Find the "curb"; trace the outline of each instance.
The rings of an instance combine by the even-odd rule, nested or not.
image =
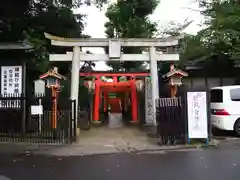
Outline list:
[[[113,152],[103,152],[95,153],[83,154],[85,153],[75,154],[62,155],[52,154],[53,153],[48,154],[48,152],[40,152],[36,149],[28,151],[33,154],[39,155],[54,156],[58,157],[59,156],[71,157],[78,156],[96,156],[107,155],[126,154],[152,154],[156,153],[155,154],[159,153],[160,154],[166,152],[182,151],[187,150],[195,150],[200,149],[214,147],[218,147],[215,145],[178,145],[174,146],[159,146],[159,148],[153,149],[145,149],[141,150],[135,149],[121,150]]]
[[[123,149],[118,151],[112,152],[105,152],[93,153],[95,152],[88,154],[80,153],[79,156],[83,156],[100,155],[106,155],[122,153],[128,153],[137,154],[142,153],[140,154],[155,153],[161,153],[167,151],[173,151],[190,150],[208,148],[215,148],[219,147],[219,144],[215,142],[212,143],[208,144],[195,144],[185,145],[163,146],[159,145],[158,147],[150,149],[133,149],[135,148],[129,149]],[[45,155],[62,156],[60,155],[48,154],[48,150],[49,151],[60,148],[65,146],[57,145],[50,145],[24,144],[15,144],[11,143],[11,144],[8,143],[4,149],[0,150],[0,153],[22,154],[30,154]],[[69,154],[65,156],[78,156],[78,154],[74,155]],[[5,145],[1,143],[0,143],[0,145]],[[78,146],[76,145],[72,145],[76,147]],[[71,146],[68,147],[71,148]]]

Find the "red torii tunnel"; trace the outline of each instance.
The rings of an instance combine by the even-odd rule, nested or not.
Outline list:
[[[80,72],[80,76],[90,77],[94,77],[94,91],[95,89],[94,98],[94,104],[92,118],[93,116],[93,121],[99,121],[100,119],[100,114],[99,109],[100,111],[101,98],[102,92],[104,95],[103,99],[104,103],[104,112],[106,112],[110,103],[115,103],[120,101],[121,105],[121,106],[124,110],[126,107],[126,103],[128,96],[124,98],[120,99],[121,98],[109,99],[108,93],[112,93],[121,92],[128,93],[130,94],[130,98],[132,113],[132,121],[137,123],[138,119],[138,108],[137,93],[136,78],[139,77],[144,77],[149,76],[150,72],[138,73],[120,73],[122,72],[117,73],[105,72],[106,73],[96,72],[90,72],[88,73],[84,72]],[[102,76],[107,77],[112,77],[113,81],[114,82],[106,82],[101,80]],[[129,80],[123,81],[118,81],[118,78],[123,76],[127,78]]]

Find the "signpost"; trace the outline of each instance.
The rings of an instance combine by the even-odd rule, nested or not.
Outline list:
[[[1,66],[1,94],[5,97],[20,97],[22,93],[23,82],[22,81],[22,72],[23,74],[22,66]],[[1,102],[0,104],[0,108],[20,108],[21,106],[21,101],[19,100],[7,100],[9,101]]]
[[[22,66],[2,66],[1,69],[1,94],[21,94],[22,92]]]
[[[42,101],[41,97],[45,96],[45,81],[41,80],[42,79],[37,79],[39,80],[34,81],[34,91],[35,97],[38,97],[39,95],[39,108],[38,106],[39,111],[40,112],[43,112]],[[43,131],[42,130],[42,117],[43,113],[39,113],[38,113],[39,119],[39,132]],[[37,109],[37,107],[35,107],[34,112],[36,112],[39,112],[37,111],[36,111]],[[33,114],[31,115],[35,115],[37,114]]]
[[[45,81],[44,81],[40,79],[39,79],[35,81],[34,82],[34,93],[36,97],[39,96],[43,96],[41,97],[45,96],[45,87],[46,89],[45,85]]]
[[[206,143],[208,143],[208,125],[207,106],[207,100],[206,92],[187,92],[187,96],[188,116],[188,141],[190,144],[191,139],[206,139]]]

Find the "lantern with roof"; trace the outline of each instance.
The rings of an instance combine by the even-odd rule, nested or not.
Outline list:
[[[66,79],[66,77],[58,73],[58,70],[55,66],[54,68],[50,70],[46,73],[40,76],[40,80],[41,79],[46,81],[46,87],[51,89],[52,93],[52,110],[51,115],[52,128],[56,129],[57,127],[57,95],[61,87],[60,85],[60,81]]]
[[[55,66],[54,68],[50,70],[46,73],[40,76],[40,79],[42,79],[46,81],[46,86],[47,88],[51,88],[60,89],[61,88],[60,83],[61,80],[65,80],[66,78],[66,77],[58,73],[58,70]]]
[[[182,85],[182,79],[183,77],[187,77],[188,75],[189,74],[179,69],[176,69],[174,65],[175,64],[171,64],[170,66],[170,70],[167,74],[163,75],[163,79],[167,80],[168,84],[169,88],[170,86],[170,91],[171,97],[176,97],[177,91],[177,87]]]

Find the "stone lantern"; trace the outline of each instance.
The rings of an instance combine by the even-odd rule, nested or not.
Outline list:
[[[182,85],[182,79],[183,77],[187,77],[188,75],[189,74],[181,70],[177,69],[175,69],[174,64],[171,64],[170,67],[170,71],[166,74],[162,76],[164,77],[162,78],[167,79],[168,83],[169,88],[170,86],[170,91],[171,97],[176,97],[177,91],[177,87]]]

